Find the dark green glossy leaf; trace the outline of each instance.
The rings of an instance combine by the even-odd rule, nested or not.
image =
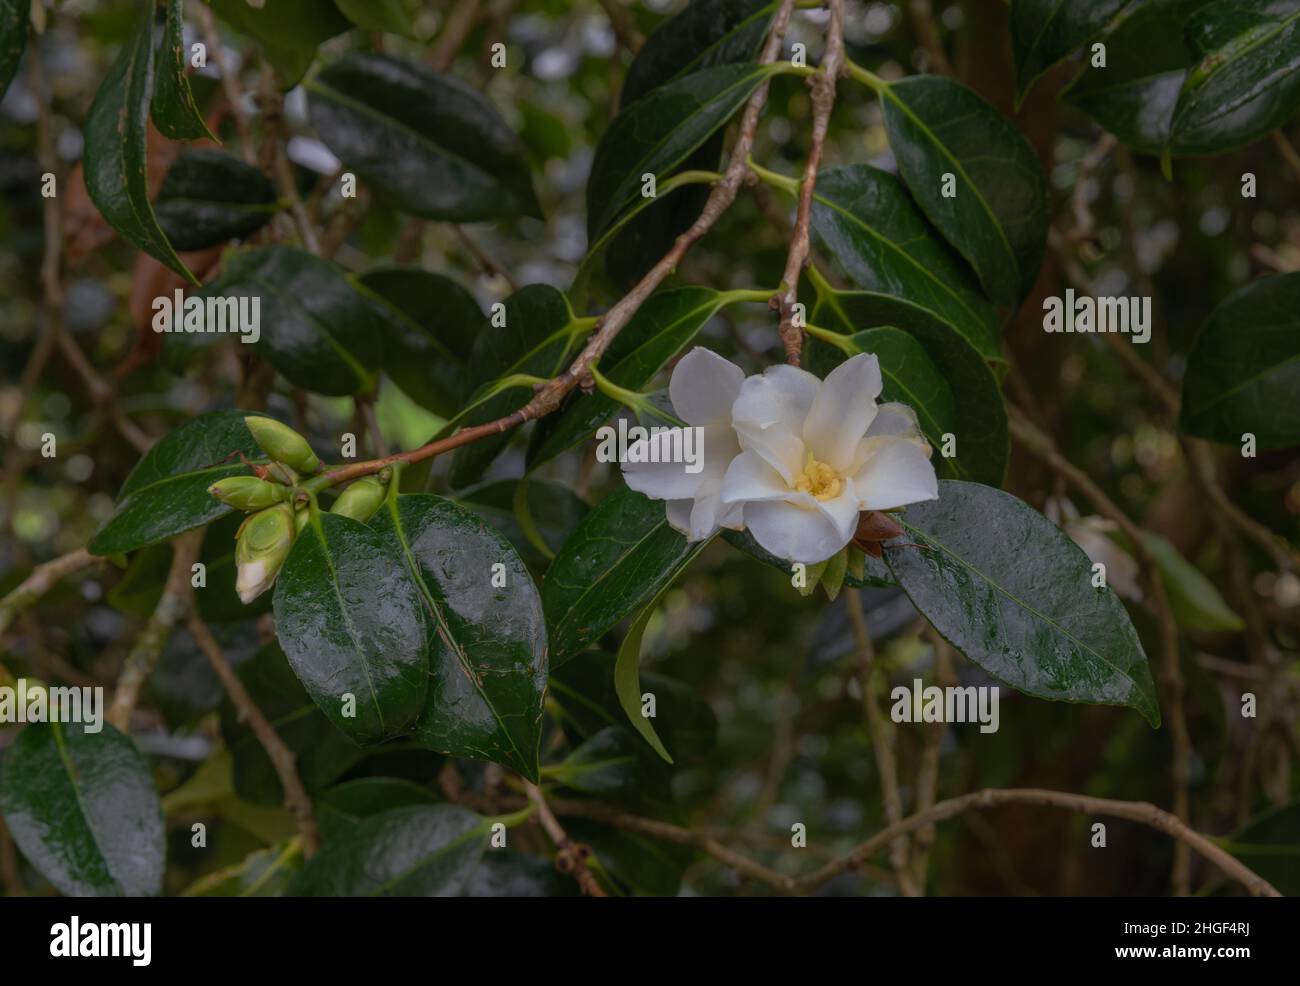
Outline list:
[[[1204,56],[1187,74],[1171,123],[1167,148],[1174,155],[1219,154],[1255,141],[1288,121],[1300,107],[1300,4],[1290,0],[1277,0],[1268,4],[1245,4],[1231,0],[1220,0],[1196,11],[1186,27],[1188,39]]]
[[[277,371],[293,384],[311,392],[335,396],[352,395],[370,390],[382,361],[385,319],[373,302],[356,291],[339,266],[298,248],[283,246],[270,246],[234,252],[226,263],[220,280],[207,290],[225,297],[260,297],[260,347]]]
[[[899,328],[881,325],[848,335],[846,341],[852,348],[851,352],[826,344],[809,353],[808,369],[822,377],[850,355],[869,353],[876,355],[880,364],[883,383],[881,402],[901,402],[914,409],[923,433],[933,447],[940,448],[943,434],[956,431],[957,413],[952,390],[923,346],[916,337]]]
[[[244,0],[207,0],[217,15],[241,33],[257,41],[268,61],[276,72],[284,89],[290,88],[302,79],[315,58],[318,46],[326,40],[348,29],[351,25],[331,0],[274,0],[255,7]]]
[[[230,513],[230,509],[207,492],[209,485],[222,478],[249,473],[247,467],[239,461],[240,454],[258,462],[266,459],[244,423],[244,417],[258,412],[223,410],[203,414],[171,432],[151,448],[131,472],[118,495],[116,511],[87,545],[93,554],[109,555],[133,551],[212,521]]]
[[[1213,0],[1138,0],[1127,7],[1116,24],[1104,38],[1107,49],[1107,66],[1094,68],[1090,63],[1063,95],[1067,101],[1080,108],[1129,147],[1142,151],[1159,154],[1168,140],[1170,123],[1192,59],[1184,42],[1184,27],[1193,12]]]
[[[295,756],[295,764],[309,794],[331,785],[363,757],[364,753],[319,710],[299,681],[280,647],[272,642],[235,670],[253,700]],[[235,706],[227,698],[222,701],[220,718],[223,739],[231,754],[234,789],[241,799],[259,805],[282,805],[283,791],[273,764],[247,724],[239,721]]]
[[[288,890],[294,896],[366,897],[375,896],[454,896],[462,893],[486,849],[490,832],[489,821],[463,808],[445,805],[398,808],[367,818],[348,836],[329,843],[300,871]]]
[[[930,220],[971,264],[990,299],[1012,309],[1031,291],[1041,266],[1047,239],[1046,181],[1036,153],[1016,127],[976,93],[950,78],[918,75],[888,85],[882,96],[886,129],[902,178]],[[955,178],[955,196],[944,195],[945,174]]]
[[[1214,310],[1192,345],[1184,377],[1180,425],[1185,432],[1217,441],[1240,445],[1246,432],[1254,435],[1259,449],[1283,448],[1300,444],[1300,347],[1300,272],[1263,278],[1233,293]]]
[[[390,267],[372,270],[355,279],[362,293],[369,293],[385,313],[384,370],[409,398],[439,415],[449,418],[459,410],[467,393],[467,367],[475,335],[485,318],[473,296],[452,278],[414,267]]]
[[[591,511],[566,542],[549,569],[542,586],[542,598],[550,630],[551,666],[555,669],[590,646],[618,622],[647,605],[701,552],[708,541],[690,543],[668,525],[664,504],[627,489],[608,498]]]
[[[620,92],[620,110],[651,91],[706,67],[754,61],[777,6],[769,0],[698,0],[659,26],[636,53]],[[657,174],[661,195],[625,217],[626,224],[612,239],[605,257],[607,273],[620,289],[628,289],[670,248],[675,238],[688,228],[701,211],[710,189],[697,183],[663,193],[662,187],[670,172]],[[670,173],[686,170],[717,170],[721,159],[723,135],[717,132]]]
[[[553,557],[588,511],[586,503],[566,485],[529,478],[527,482],[527,506],[538,535]],[[459,501],[483,517],[505,536],[528,565],[544,566],[550,559],[525,534],[516,515],[515,504],[519,481],[515,480],[500,480],[467,490],[458,497]]]
[[[1011,25],[1012,46],[1017,68],[1017,103],[1021,100],[1036,79],[1098,34],[1132,0],[1092,0],[1084,4],[1072,0],[1015,0],[1011,8]]]
[[[997,379],[987,363],[959,332],[921,307],[885,294],[862,291],[836,291],[820,284],[810,322],[850,334],[874,326],[896,326],[912,334],[921,344],[952,391],[956,409],[956,455],[951,458],[939,457],[935,465],[954,478],[968,479],[995,486],[1002,483],[1009,456],[1009,442],[1006,414]],[[827,344],[809,339],[809,360],[819,360]]]
[[[553,377],[565,367],[578,342],[570,330],[572,315],[565,297],[553,287],[538,284],[520,288],[505,301],[504,325],[483,324],[476,335],[469,365],[469,387],[475,390],[512,374],[526,374],[543,378]],[[461,488],[478,481],[485,469],[510,441],[510,433],[475,441],[455,452],[451,474],[452,486]],[[507,415],[525,405],[533,395],[531,387],[515,387],[494,396],[481,404],[461,422],[466,426],[486,422]]]
[[[413,38],[415,33],[410,14],[401,0],[334,0],[340,11],[351,21],[358,26],[371,31],[392,33]]]
[[[897,178],[875,168],[859,165],[820,172],[812,210],[812,228],[822,245],[858,287],[892,297],[950,327],[985,358],[999,358],[997,314],[980,294],[963,264],[936,235]],[[907,327],[900,321],[891,323]]]
[[[242,860],[199,878],[181,892],[180,897],[274,897],[282,894],[302,864],[302,849],[296,839],[252,852]]]
[[[1110,588],[1093,588],[1090,559],[1059,528],[1016,497],[989,487],[958,481],[941,481],[939,500],[911,506],[899,518],[906,531],[904,540],[920,547],[894,543],[884,549],[888,565],[919,611],[965,656],[1008,685],[1031,695],[1052,700],[1128,706],[1138,710],[1154,727],[1160,723],[1160,713],[1146,657],[1125,608]]]
[[[219,708],[224,694],[223,686],[210,662],[184,624],[174,627],[146,685],[150,704],[161,712],[169,727],[176,730],[192,725],[201,717]],[[261,646],[260,636],[252,620],[240,623],[213,625],[210,629],[228,664],[237,667],[254,656]]]
[[[0,784],[0,808],[12,838],[24,855],[62,894],[80,896],[139,896],[161,892],[165,850],[162,807],[148,765],[128,738],[106,723],[100,732],[88,733],[82,723],[37,723],[24,728],[5,757]]]
[[[635,733],[621,725],[602,729],[580,744],[559,764],[547,769],[548,778],[574,790],[590,795],[629,797],[641,802],[668,802],[671,796],[669,767],[655,755]]]
[[[184,0],[167,0],[166,17],[159,48],[151,113],[154,122],[159,131],[173,140],[217,139],[208,128],[195,102],[186,73],[187,51],[184,42]],[[194,249],[176,244],[178,249]]]
[[[617,386],[636,391],[645,387],[673,357],[683,350],[728,299],[725,293],[702,287],[686,287],[657,293],[647,300],[615,339],[600,361],[600,372]],[[622,405],[602,392],[576,395],[562,411],[542,421],[533,432],[528,461],[529,471],[590,437],[598,427],[616,414]]]
[[[423,708],[429,684],[429,631],[420,594],[393,540],[350,518],[333,514],[317,514],[298,536],[275,585],[274,606],[277,637],[297,676],[326,716],[358,744],[372,744],[408,731]],[[345,715],[345,695],[354,696],[354,715]]]
[[[139,21],[97,92],[85,122],[84,176],[88,195],[104,218],[121,236],[197,286],[199,282],[178,257],[159,226],[151,206],[147,172],[148,163],[147,138],[154,69],[153,38],[153,0],[136,3]]]
[[[383,192],[404,211],[430,219],[463,222],[541,215],[520,142],[490,102],[472,88],[455,78],[438,74],[417,63],[384,55],[351,53],[334,62],[307,83],[310,122],[330,149],[365,181]]]
[[[450,500],[431,495],[405,495],[390,499],[370,523],[375,531],[406,564],[425,608],[429,650],[429,683],[427,699],[414,731],[417,742],[448,755],[499,762],[536,782],[547,665],[546,631],[541,601],[530,574],[510,544],[481,518]],[[504,576],[504,587],[493,586],[496,575]]]
[[[270,178],[257,168],[230,154],[210,149],[198,149],[180,155],[163,180],[154,208],[160,226],[177,250],[199,250],[235,239],[246,238],[266,224],[278,209],[276,190]]]
[[[640,676],[640,654],[645,630],[654,612],[658,600],[656,597],[633,622],[618,649],[614,672],[614,683],[616,695],[627,720],[659,757],[668,763],[673,762],[649,717],[643,715],[643,703]]]
[[[554,863],[534,856],[502,849],[493,849],[486,852],[466,884],[462,895],[470,897],[569,897],[581,895],[577,882],[570,877],[559,873]]]
[[[623,110],[604,133],[595,153],[587,188],[588,240],[594,243],[624,210],[631,207],[641,195],[643,174],[651,173],[662,181],[738,111],[753,91],[782,66],[725,65],[701,70],[652,91]]]
[[[429,805],[437,800],[429,790],[409,781],[384,777],[367,777],[341,783],[322,792],[314,799],[314,806],[317,820],[325,841],[331,841],[349,836],[364,819],[395,808]]]
[[[26,44],[30,11],[30,0],[3,0],[0,4],[0,99],[3,97],[16,71]]]

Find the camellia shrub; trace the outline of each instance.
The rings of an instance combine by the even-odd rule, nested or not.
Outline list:
[[[0,553],[0,878],[6,892],[90,895],[1258,894],[1300,891],[1298,631],[1300,612],[1300,159],[1291,140],[1300,99],[1300,3],[1237,0],[533,2],[297,0],[0,0],[3,364],[4,546]]]

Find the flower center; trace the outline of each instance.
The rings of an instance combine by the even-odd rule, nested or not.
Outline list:
[[[834,468],[824,462],[818,462],[810,451],[804,470],[795,478],[795,491],[809,493],[820,501],[830,500],[840,495],[843,487],[841,478]]]

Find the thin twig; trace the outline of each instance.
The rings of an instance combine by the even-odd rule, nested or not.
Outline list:
[[[616,39],[629,53],[634,54],[640,49],[645,39],[637,28],[631,13],[616,0],[599,0],[600,5],[605,12]]]
[[[512,293],[517,290],[517,285],[502,265],[498,264],[468,233],[460,224],[453,224],[453,229],[457,237],[476,260],[481,270],[489,277],[499,277],[503,279]]]
[[[292,813],[297,823],[305,857],[310,858],[321,846],[321,837],[314,817],[313,806],[296,767],[296,755],[283,741],[257,705],[226,659],[218,643],[205,623],[196,612],[191,611],[185,624],[221,681],[237,712],[239,721],[246,722],[271,761],[282,786],[285,807]]]
[[[83,548],[69,553],[37,566],[29,576],[0,600],[0,634],[4,633],[17,615],[33,604],[62,579],[101,560]]]
[[[608,897],[588,866],[587,861],[591,854],[590,847],[573,841],[566,833],[548,804],[541,790],[535,784],[525,781],[525,790],[530,801],[535,807],[540,823],[557,849],[556,866],[560,872],[572,875],[587,897]]]
[[[942,39],[933,12],[931,0],[910,0],[909,7],[914,31],[927,57],[926,71],[941,75],[954,75],[953,69],[944,49]]]
[[[800,362],[804,330],[795,320],[798,285],[801,274],[808,258],[812,201],[830,118],[835,103],[837,79],[842,70],[845,58],[842,30],[843,0],[828,0],[830,16],[826,36],[826,51],[818,71],[807,79],[807,83],[811,90],[812,122],[809,153],[805,164],[799,195],[798,208],[780,291],[770,299],[769,305],[779,313],[779,334],[785,349],[787,364],[798,366]]]
[[[1272,136],[1275,144],[1288,165],[1298,178],[1300,178],[1300,153],[1281,130],[1274,130]]]
[[[173,555],[163,592],[150,618],[127,657],[119,675],[107,720],[122,732],[127,732],[141,688],[152,672],[174,627],[186,614],[192,602],[192,566],[197,559],[203,538],[204,528],[180,534],[172,540]]]
[[[479,11],[479,0],[462,0],[453,5],[431,49],[429,63],[437,72],[446,72],[466,38],[472,30],[477,19]]]
[[[218,72],[220,82],[239,136],[241,155],[247,164],[256,164],[256,153],[250,125],[243,105],[237,77],[226,59],[218,28],[213,15],[206,2],[200,0],[194,5],[206,39],[209,53]]]

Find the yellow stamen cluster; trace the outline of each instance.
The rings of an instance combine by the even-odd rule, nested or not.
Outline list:
[[[809,493],[820,501],[832,500],[841,493],[843,487],[841,478],[834,468],[824,462],[818,462],[810,451],[804,470],[795,479],[795,491]]]

